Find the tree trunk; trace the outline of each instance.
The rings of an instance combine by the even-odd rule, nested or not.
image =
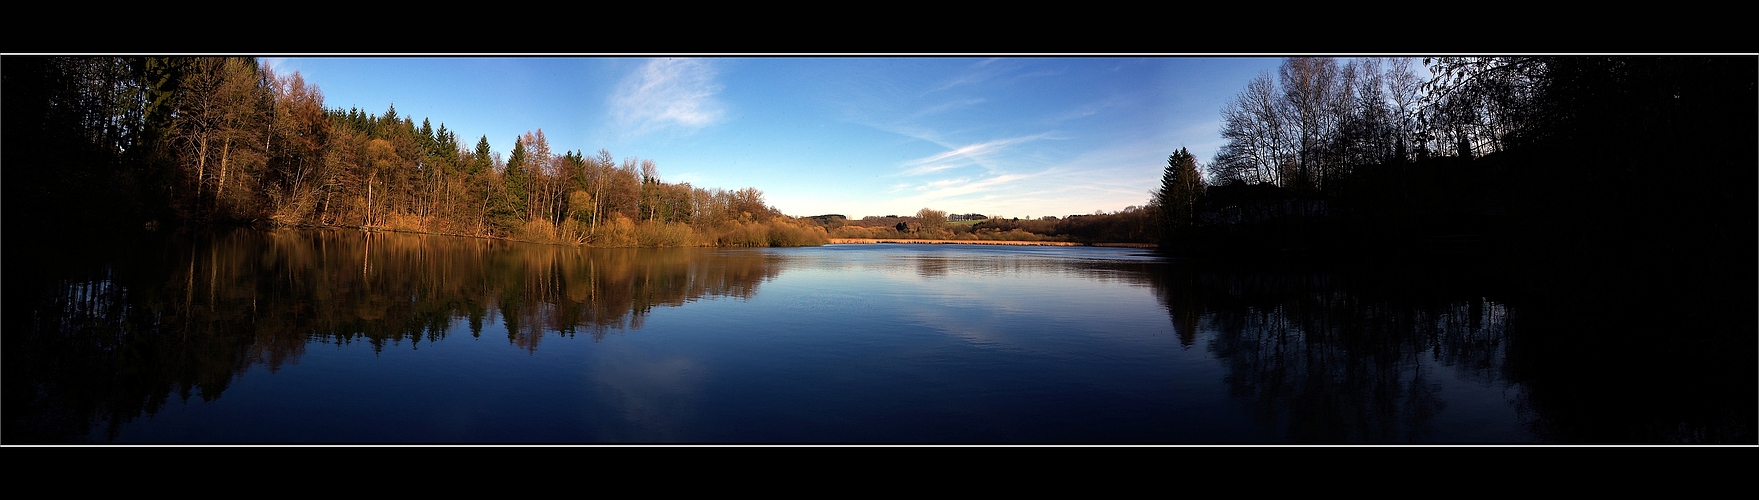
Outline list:
[[[363,221],[363,226],[371,226],[373,201],[373,184],[376,177],[376,172],[371,172],[367,184],[366,208]]]
[[[597,192],[594,198],[594,207],[592,223],[589,229],[589,234],[596,234],[596,227],[602,211],[602,195],[604,183],[601,175],[596,187]]]
[[[214,206],[216,211],[218,210],[226,179],[230,145],[233,140],[229,137],[224,141],[221,156],[220,170],[218,178],[217,188],[215,194],[216,198]]]
[[[195,202],[199,203],[199,199],[201,194],[201,187],[205,171],[205,162],[208,138],[206,134],[201,134],[198,138],[197,159],[196,192]]]

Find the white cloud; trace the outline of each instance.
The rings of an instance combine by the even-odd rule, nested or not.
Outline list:
[[[988,163],[1007,147],[1022,143],[1040,139],[1050,138],[1050,133],[1002,139],[981,143],[971,144],[926,157],[904,162],[905,169],[900,175],[915,176],[963,166],[970,164],[975,164],[993,170]]]
[[[959,167],[960,165],[948,163],[942,163],[940,164],[929,164],[917,166],[903,172],[903,175],[912,176],[921,175],[954,168]]]
[[[724,107],[717,97],[723,87],[716,81],[714,68],[705,60],[668,58],[653,60],[624,79],[610,98],[610,111],[617,124],[625,128],[629,133],[637,135],[675,126],[695,130],[718,123],[725,117]]]
[[[1004,188],[1016,181],[1031,178],[1041,174],[1022,175],[1018,174],[1010,174],[990,177],[972,181],[965,178],[936,181],[916,186],[914,189],[922,193],[898,201],[905,203],[914,204],[955,201],[953,199],[976,193],[988,192]]]

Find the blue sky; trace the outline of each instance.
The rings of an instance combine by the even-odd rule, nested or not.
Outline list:
[[[1158,183],[1168,155],[1183,146],[1206,163],[1220,147],[1220,108],[1260,72],[1274,72],[1282,59],[1271,57],[723,57],[695,58],[551,57],[337,57],[263,59],[280,75],[298,72],[323,92],[325,106],[380,114],[394,104],[399,114],[454,130],[467,148],[486,135],[493,149],[505,156],[519,135],[542,128],[553,152],[607,150],[620,161],[632,157],[655,161],[662,180],[708,188],[758,188],[769,203],[788,215],[909,215],[922,208],[1010,217],[1108,212],[1146,203]]]

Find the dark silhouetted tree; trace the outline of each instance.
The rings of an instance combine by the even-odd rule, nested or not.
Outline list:
[[[1163,242],[1171,242],[1183,229],[1193,224],[1196,204],[1203,194],[1205,186],[1195,158],[1185,147],[1169,156],[1168,163],[1163,173],[1161,189],[1155,193],[1155,204],[1160,207],[1161,237]]]

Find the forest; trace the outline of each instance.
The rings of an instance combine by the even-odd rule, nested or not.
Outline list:
[[[393,105],[381,113],[326,108],[321,90],[296,73],[282,76],[246,57],[8,57],[4,67],[5,129],[13,147],[4,150],[13,222],[48,230],[142,227],[193,222],[283,227],[353,227],[597,246],[786,246],[824,243],[823,229],[788,218],[766,204],[757,188],[728,190],[662,182],[654,160],[615,158],[607,151],[552,151],[541,128],[523,134],[506,154],[492,150],[485,135],[472,144],[441,124],[399,115]]]

